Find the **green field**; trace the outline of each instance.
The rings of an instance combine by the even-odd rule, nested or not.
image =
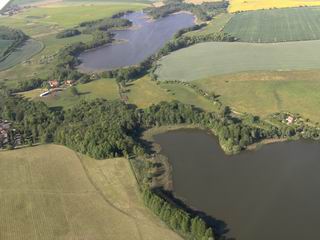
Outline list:
[[[249,42],[268,43],[289,41],[312,40],[320,39],[320,7],[302,7],[300,8],[292,8],[282,9],[264,10],[252,11],[235,14],[225,27],[224,31],[240,39],[240,41]]]
[[[221,13],[213,18],[208,24],[208,25],[200,29],[195,31],[188,32],[184,35],[189,36],[194,36],[205,35],[214,33],[218,33],[222,31],[223,31],[224,26],[227,24],[232,17],[234,15],[227,13]]]
[[[115,13],[125,10],[139,10],[148,5],[138,4],[133,3],[131,4],[120,3],[118,4],[105,4],[101,5],[99,4],[77,5],[62,5],[46,7],[31,8],[18,16],[21,18],[28,19],[33,22],[37,22],[42,24],[57,25],[61,27],[67,28],[75,26],[81,22],[93,20],[110,16]]]
[[[4,60],[0,62],[0,71],[10,68],[29,59],[42,50],[44,46],[43,46],[42,42],[31,39],[24,43],[24,45],[18,48],[13,52]]]
[[[214,104],[204,97],[200,95],[194,90],[189,87],[185,86],[181,84],[173,83],[161,83],[157,85],[155,81],[151,81],[149,77],[144,77],[129,84],[127,88],[128,92],[126,94],[128,98],[129,103],[133,104],[140,108],[147,108],[153,104],[157,104],[163,101],[168,101],[177,100],[181,102],[186,104],[190,104],[207,111],[215,111],[216,107]]]
[[[36,89],[22,93],[21,94],[25,97],[35,101],[41,101],[45,102],[48,106],[53,107],[59,107],[68,108],[78,103],[82,100],[91,100],[97,98],[103,98],[108,100],[112,100],[119,99],[118,87],[114,79],[101,79],[85,84],[79,84],[74,87],[78,90],[79,95],[72,95],[70,87],[65,90],[45,97],[39,97],[40,94],[46,91],[46,89]]]
[[[4,40],[0,39],[0,58],[2,54],[12,43],[12,41],[10,40]]]
[[[270,114],[281,111],[288,111],[296,113],[300,113],[303,117],[308,118],[315,122],[320,122],[320,114],[318,110],[320,106],[320,71],[295,71],[291,72],[268,72],[242,73],[211,77],[205,79],[194,81],[193,83],[204,89],[213,91],[220,96],[220,100],[227,105],[231,106],[235,110],[239,112],[247,112],[264,117]]]
[[[159,66],[156,71],[160,80],[172,80],[191,81],[217,75],[227,74],[239,72],[256,71],[278,71],[301,70],[320,69],[319,55],[320,53],[320,41],[293,42],[270,44],[264,44],[217,42],[202,43],[174,52],[158,61]]]
[[[0,152],[0,212],[1,216],[0,227],[0,239],[12,240],[49,239],[84,239],[97,240],[114,239],[125,240],[130,239],[134,240],[149,239],[162,240],[164,235],[169,240],[181,239],[165,226],[144,207],[138,191],[136,182],[126,159],[110,159],[103,161],[97,161],[87,157],[79,155],[65,147],[53,145],[45,145],[36,147]]]

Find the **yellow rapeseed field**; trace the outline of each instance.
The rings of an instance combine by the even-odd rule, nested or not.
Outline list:
[[[230,0],[230,3],[229,12],[245,11],[262,9],[277,8],[295,7],[304,6],[320,6],[320,0]]]

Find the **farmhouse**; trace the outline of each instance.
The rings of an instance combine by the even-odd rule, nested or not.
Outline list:
[[[289,115],[286,119],[287,124],[293,124],[295,119],[293,118],[295,117],[290,116]]]
[[[55,88],[59,87],[59,82],[56,80],[52,80],[48,82],[51,88]]]
[[[65,80],[64,83],[65,85],[72,86],[74,82],[74,80]]]

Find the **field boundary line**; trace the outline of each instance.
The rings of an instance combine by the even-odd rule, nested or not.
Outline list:
[[[90,176],[89,172],[85,165],[84,165],[83,161],[81,157],[78,153],[74,152],[74,153],[79,160],[84,171],[89,181],[96,190],[99,195],[103,198],[105,202],[109,204],[111,207],[127,216],[134,219],[138,219],[137,218],[129,214],[123,210],[114,205],[111,201],[107,199],[107,198],[102,192],[99,188],[94,182]]]

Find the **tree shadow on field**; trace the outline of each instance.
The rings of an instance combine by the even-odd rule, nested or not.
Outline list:
[[[153,189],[153,191],[166,200],[178,208],[182,209],[188,213],[192,216],[198,216],[202,218],[208,225],[209,226],[213,228],[215,236],[215,239],[220,240],[236,240],[236,238],[228,236],[227,235],[230,231],[226,222],[222,221],[224,220],[217,219],[209,215],[202,211],[197,210],[190,207],[184,202],[180,199],[179,199],[175,196],[174,195],[172,191],[167,191],[160,187],[158,188]]]

